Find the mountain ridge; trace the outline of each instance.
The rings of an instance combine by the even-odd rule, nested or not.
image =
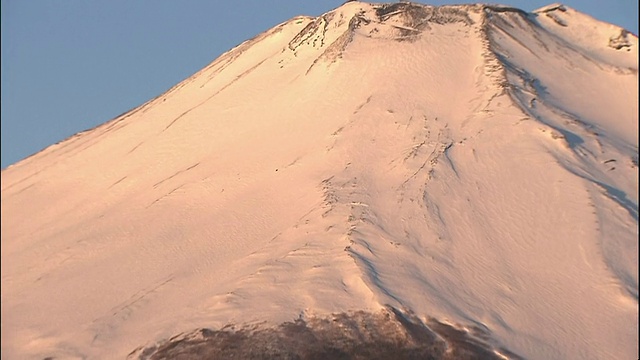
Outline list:
[[[103,125],[65,141],[2,171],[3,303],[12,308],[34,308],[48,292],[53,308],[70,317],[57,323],[81,326],[62,334],[37,320],[26,328],[16,325],[21,317],[3,312],[3,325],[22,328],[15,339],[3,336],[3,354],[8,342],[35,357],[75,353],[102,357],[104,348],[117,342],[122,355],[141,345],[139,334],[157,328],[150,338],[161,339],[190,329],[267,321],[273,323],[349,310],[381,310],[390,307],[451,323],[488,329],[499,345],[525,357],[566,358],[600,358],[637,353],[637,331],[620,329],[637,309],[637,232],[637,102],[632,102],[637,83],[637,58],[626,50],[637,49],[637,37],[624,33],[626,46],[608,45],[624,31],[597,23],[587,37],[601,39],[571,47],[574,10],[561,6],[543,11],[543,18],[507,7],[476,5],[432,7],[409,3],[377,4],[350,2],[318,18],[298,17],[283,23],[225,53],[208,66],[155,99]],[[81,313],[69,315],[68,303],[75,303],[82,282],[102,297]],[[170,309],[174,312],[146,326],[143,320]],[[578,329],[592,331],[582,340],[573,333]],[[614,338],[623,339],[627,346],[613,349]],[[43,342],[43,327],[54,336]],[[21,306],[12,293],[25,295]],[[19,266],[6,265],[9,254]],[[556,325],[541,333],[544,322]],[[587,275],[586,286],[574,280]],[[597,334],[601,325],[611,334]],[[582,317],[595,308],[601,313]]]

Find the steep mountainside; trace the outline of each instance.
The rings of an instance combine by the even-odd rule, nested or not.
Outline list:
[[[638,37],[559,4],[528,13],[507,6],[467,5],[435,7],[408,3],[376,4],[349,2],[321,17],[296,17],[243,43],[164,94],[101,126],[78,134],[2,171],[2,358],[118,358],[151,356],[153,343],[202,328],[219,329],[230,324],[263,329],[298,319],[310,324],[338,313],[394,314],[433,329],[444,326],[482,340],[498,356],[538,359],[629,359],[638,357]]]

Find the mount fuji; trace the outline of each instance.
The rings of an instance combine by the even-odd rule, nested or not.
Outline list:
[[[325,358],[426,358],[627,359],[638,358],[638,36],[557,3],[530,13],[506,6],[477,4],[436,7],[411,3],[373,4],[351,1],[319,17],[295,17],[237,46],[197,73],[152,100],[100,126],[75,135],[1,171],[2,193],[2,359]]]

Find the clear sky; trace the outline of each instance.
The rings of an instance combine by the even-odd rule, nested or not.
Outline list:
[[[296,15],[319,15],[341,5],[345,0],[321,0],[311,1],[289,0],[267,1],[259,0],[217,1],[204,0],[178,1],[139,0],[135,1],[120,0],[98,1],[76,0],[53,1],[39,0],[1,0],[1,164],[3,168],[74,134],[105,122],[153,98],[205,66],[228,49]],[[602,20],[622,26],[638,34],[638,0],[566,0],[564,4]],[[530,11],[554,1],[524,0],[490,1],[509,5]],[[435,5],[466,2],[460,1],[419,1]]]

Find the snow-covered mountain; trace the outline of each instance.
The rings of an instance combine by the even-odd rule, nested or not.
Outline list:
[[[2,171],[2,359],[166,357],[154,345],[176,336],[183,340],[203,329],[219,330],[228,325],[259,332],[284,324],[349,323],[362,330],[365,318],[407,320],[431,330],[444,355],[453,348],[438,326],[479,341],[496,357],[538,359],[630,359],[638,357],[638,37],[559,4],[528,13],[507,6],[467,5],[434,7],[407,3],[381,4],[350,2],[319,17],[296,17],[248,40],[160,96],[96,128],[78,134]],[[402,344],[412,332],[410,326],[395,334]]]

